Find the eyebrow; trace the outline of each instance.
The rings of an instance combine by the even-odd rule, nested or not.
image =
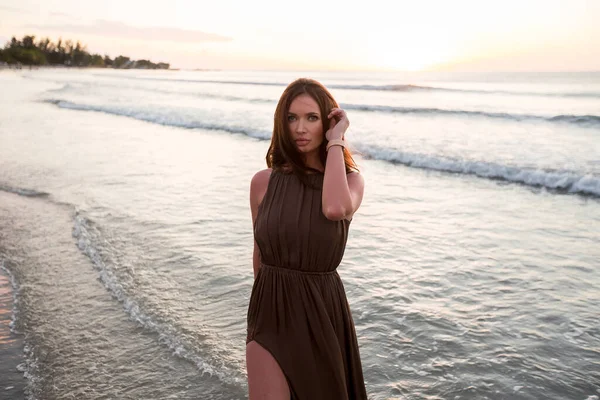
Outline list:
[[[315,112],[310,112],[305,114],[306,115],[317,115],[318,117],[319,113]],[[293,115],[295,116],[298,115],[292,112],[288,112],[288,115]]]

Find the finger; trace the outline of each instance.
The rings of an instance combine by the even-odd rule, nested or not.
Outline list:
[[[331,113],[331,116],[333,116],[337,117],[338,120],[342,119],[347,118],[347,113],[346,115],[345,111],[340,109],[341,110],[336,110],[336,111]]]
[[[338,108],[334,108],[330,111],[329,116],[330,116],[338,114],[341,114],[339,113],[344,111],[343,110]]]

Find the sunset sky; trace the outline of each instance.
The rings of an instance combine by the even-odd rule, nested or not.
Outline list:
[[[92,2],[79,0],[0,0],[0,40],[3,45],[13,35],[19,37],[28,34],[44,37],[79,40],[88,46],[88,51],[115,56],[122,54],[137,59],[170,62],[172,68],[275,69],[308,70],[428,70],[490,71],[577,71],[600,70],[600,0],[524,0],[484,1],[457,0],[451,1],[413,0],[328,1],[324,0],[284,1],[181,0],[156,2],[136,0],[109,0]]]

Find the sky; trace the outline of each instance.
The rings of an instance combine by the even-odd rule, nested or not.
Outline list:
[[[89,52],[115,57],[121,54],[132,58],[171,63],[171,68],[194,69],[322,70],[457,71],[600,71],[600,0],[507,0],[499,1],[477,0],[370,0],[366,1],[290,0],[254,0],[250,1],[216,0],[178,0],[155,2],[144,0],[108,0],[98,1],[74,0],[0,0],[0,43],[4,44],[13,36],[20,38],[26,34],[49,38],[54,41],[61,37],[86,44]]]

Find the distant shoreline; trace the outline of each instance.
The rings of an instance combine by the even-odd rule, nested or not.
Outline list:
[[[14,35],[0,51],[0,63],[11,65],[16,65],[18,69],[24,66],[54,66],[69,67],[73,66],[80,67],[94,67],[120,69],[170,69],[170,63],[160,62],[156,63],[146,59],[133,60],[129,57],[120,55],[113,59],[109,56],[88,52],[87,46],[77,41],[58,39],[56,44],[48,38],[41,39],[36,42],[35,35],[25,35],[20,41]]]
[[[112,68],[93,66],[83,66],[49,65],[22,65],[18,66],[9,64],[0,63],[0,71],[15,71],[38,70],[85,70],[89,69],[100,70],[118,70],[122,71],[126,70],[145,71],[179,71],[179,68],[160,69],[142,68],[130,68],[126,69],[122,68]]]
[[[6,70],[11,71],[38,70],[49,69],[54,70],[58,69],[81,70],[91,69],[102,70],[125,70],[148,71],[152,70],[161,71],[180,71],[203,72],[216,72],[225,71],[222,69],[200,68],[187,69],[183,68],[155,69],[147,68],[116,68],[92,66],[79,66],[57,65],[23,65],[17,66],[0,62],[0,71]]]

